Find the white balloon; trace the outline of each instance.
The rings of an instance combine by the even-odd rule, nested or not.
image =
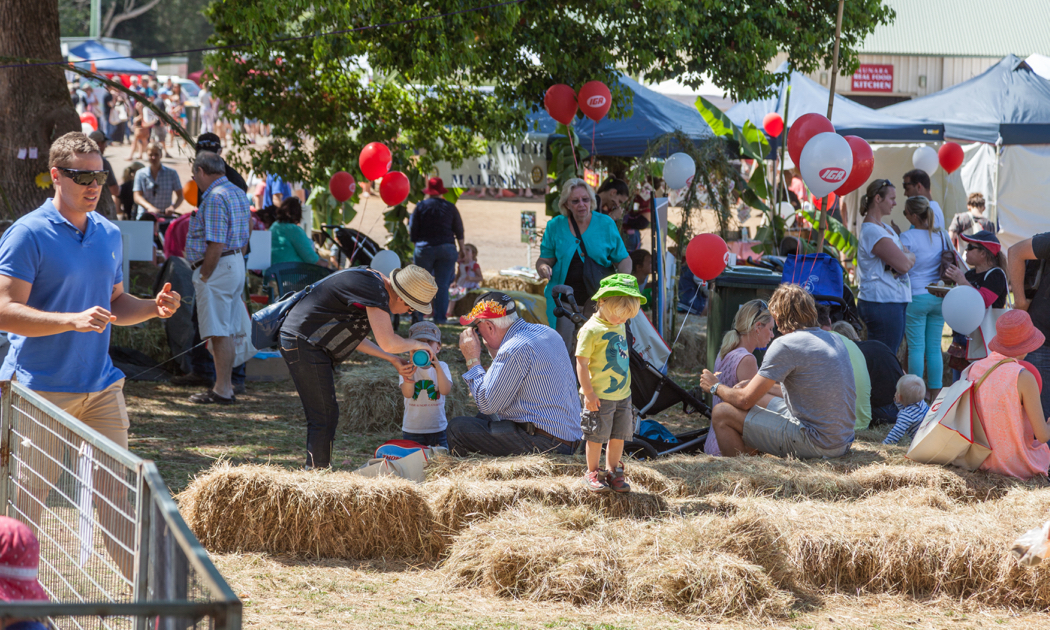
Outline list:
[[[794,207],[788,202],[780,202],[777,207],[777,212],[781,218],[787,219],[789,217],[794,215],[796,211]]]
[[[813,195],[819,198],[825,196],[839,188],[852,171],[853,163],[852,151],[848,142],[839,133],[825,132],[813,136],[805,145],[800,156],[800,169],[803,180]]]
[[[663,169],[663,177],[669,189],[677,190],[683,188],[689,184],[691,179],[695,176],[696,168],[694,160],[688,155],[684,153],[674,153],[665,161]]]
[[[939,159],[937,151],[928,145],[924,145],[916,149],[913,153],[912,160],[914,168],[921,170],[932,176],[939,166]]]
[[[985,306],[984,299],[979,291],[969,286],[957,286],[949,291],[942,301],[942,311],[945,322],[956,332],[968,336],[978,329],[985,315]]]
[[[392,272],[401,266],[401,262],[398,255],[394,252],[390,250],[380,250],[373,258],[370,267],[374,270],[378,271],[384,275],[389,277]]]

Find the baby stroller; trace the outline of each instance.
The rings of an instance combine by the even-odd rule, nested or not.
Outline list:
[[[638,433],[640,421],[681,403],[685,413],[698,413],[702,416],[710,418],[710,407],[673,381],[657,367],[646,361],[636,346],[636,342],[628,322],[627,329],[632,400],[637,412],[634,439],[625,443],[624,452],[642,460],[679,453],[691,453],[702,452],[709,428],[698,429],[675,435],[666,436],[662,439],[654,436],[644,437]],[[564,335],[571,360],[575,355],[575,343],[577,333],[586,320],[576,302],[572,288],[565,285],[552,286],[552,298],[555,304],[554,315],[559,318],[565,318],[572,323],[572,335]],[[573,369],[575,374],[575,363],[573,359]]]
[[[796,256],[790,255],[782,257],[767,256],[756,265],[781,271],[783,282],[793,282],[801,285],[812,295],[817,303],[827,305],[830,309],[831,322],[847,321],[860,335],[864,327],[857,308],[855,296],[849,286],[844,283],[842,266],[833,256],[823,253],[818,253]]]
[[[334,225],[321,225],[321,231],[324,244],[330,241],[338,247],[342,259],[339,267],[367,266],[371,264],[373,257],[384,248],[372,239],[356,229],[333,224]]]

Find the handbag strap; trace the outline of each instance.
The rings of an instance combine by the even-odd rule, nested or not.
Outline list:
[[[1003,364],[1011,362],[1016,362],[1016,359],[1008,357],[996,363],[993,367],[986,371],[978,381],[974,384],[973,389],[977,389],[992,372],[997,368]]]
[[[578,243],[583,255],[585,259],[589,257],[585,246],[583,237],[582,232],[579,228],[577,223],[570,210],[567,215],[572,225],[578,236]]]

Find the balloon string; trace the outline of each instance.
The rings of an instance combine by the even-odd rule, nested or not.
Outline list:
[[[803,282],[814,273],[819,257],[820,252],[814,252],[814,258],[809,271],[803,278]],[[823,210],[830,211],[829,204],[829,196],[824,196],[821,203],[821,209]],[[820,232],[822,231],[821,220],[821,213],[816,213],[818,238],[820,238]]]
[[[571,152],[574,160],[575,170],[575,174],[578,178],[579,174],[579,164],[577,158],[576,153],[573,142],[573,132],[572,128],[567,126]]]
[[[592,128],[592,137],[591,160],[591,167],[593,171],[595,159],[595,145],[596,127],[597,121],[594,121]]]

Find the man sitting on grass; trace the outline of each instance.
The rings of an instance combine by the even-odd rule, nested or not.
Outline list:
[[[814,458],[840,457],[847,453],[854,438],[856,391],[848,350],[839,335],[818,328],[816,305],[811,295],[797,284],[782,284],[769,300],[769,308],[777,327],[783,334],[771,343],[757,375],[749,381],[739,383],[734,388],[720,387],[717,375],[704,369],[701,379],[702,390],[718,395],[723,401],[712,410],[712,426],[723,455],[770,453],[781,457]],[[779,381],[785,398],[776,398],[766,407],[757,406],[757,402]]]

